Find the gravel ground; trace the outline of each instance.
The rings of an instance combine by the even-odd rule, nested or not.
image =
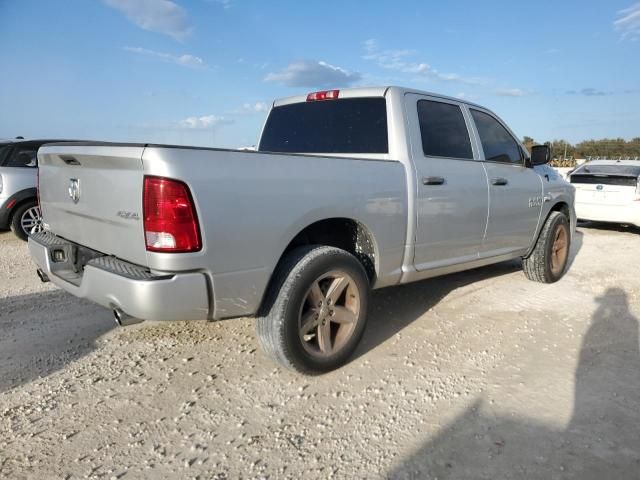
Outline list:
[[[640,357],[638,338],[640,280],[638,273],[639,231],[592,225],[580,228],[573,245],[571,270],[557,285],[541,285],[526,281],[518,261],[376,292],[363,345],[348,366],[321,377],[302,377],[276,367],[258,350],[251,318],[217,322],[146,323],[123,329],[116,328],[109,312],[38,281],[24,245],[7,232],[0,234],[0,477],[6,478],[396,478],[640,478]]]

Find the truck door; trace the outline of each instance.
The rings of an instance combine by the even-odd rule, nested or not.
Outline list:
[[[481,161],[470,137],[470,126],[459,102],[415,94],[407,94],[405,98],[412,157],[415,168],[417,193],[416,198],[416,225],[414,263],[418,271],[471,261],[478,257],[486,227],[488,212],[488,187],[487,178]]]
[[[505,126],[489,112],[469,106],[469,111],[473,120],[479,150],[481,150],[489,183],[490,201],[489,215],[486,233],[482,248],[481,256],[496,256],[528,249],[532,242],[540,217],[543,201],[542,180],[534,170],[525,166],[525,155],[519,143]]]

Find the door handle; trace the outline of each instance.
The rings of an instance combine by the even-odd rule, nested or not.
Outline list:
[[[491,181],[492,185],[501,186],[503,186],[508,184],[508,180],[504,178],[500,177],[498,178],[493,178]]]
[[[423,185],[441,185],[445,183],[445,179],[443,177],[435,176],[426,176],[428,177],[423,177],[422,180]]]

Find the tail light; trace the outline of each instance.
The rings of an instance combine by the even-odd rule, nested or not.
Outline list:
[[[186,184],[177,180],[159,177],[145,176],[143,194],[143,209],[146,250],[157,252],[192,252],[201,250],[201,236],[195,208],[189,189]]]
[[[322,91],[310,93],[307,96],[307,102],[314,101],[318,101],[335,99],[339,99],[339,90],[330,90],[326,91]]]

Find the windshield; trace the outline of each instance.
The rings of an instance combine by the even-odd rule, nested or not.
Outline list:
[[[289,104],[273,108],[267,120],[259,147],[259,151],[277,152],[367,154],[381,154],[388,153],[388,142],[386,102],[382,97],[371,98],[365,97]]]

